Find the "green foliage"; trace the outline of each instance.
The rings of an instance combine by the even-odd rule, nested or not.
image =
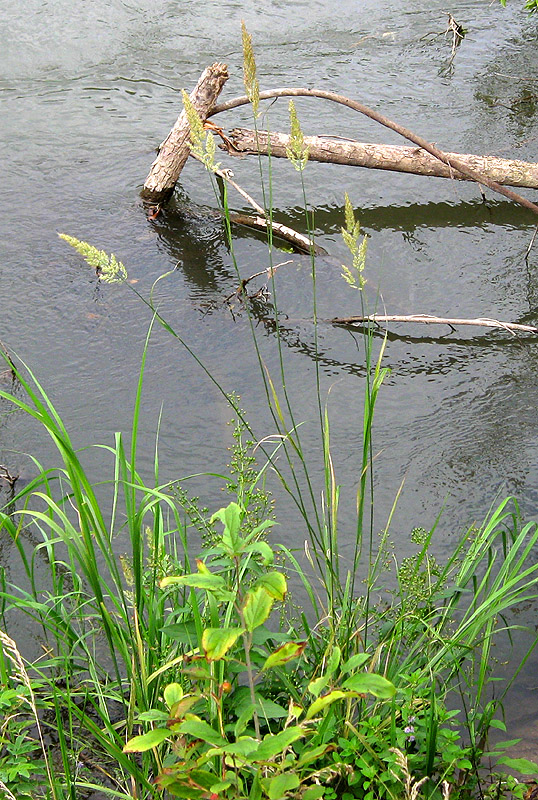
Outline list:
[[[538,12],[538,0],[526,0],[524,8],[531,14]],[[506,5],[506,0],[499,0],[502,6],[505,7]]]
[[[32,730],[35,726],[35,721],[28,711],[28,691],[23,689],[0,688],[0,726],[0,786],[7,793],[9,792],[19,800],[33,800],[36,796],[36,786],[45,784],[46,770],[40,743],[32,734]]]
[[[342,267],[342,276],[349,285],[361,291],[365,283],[363,272],[365,267],[367,246],[367,236],[362,237],[362,241],[360,241],[360,222],[356,220],[352,204],[346,192],[345,197],[345,227],[341,228],[342,237],[352,256],[352,264],[351,268],[343,264]]]
[[[127,279],[127,271],[123,264],[117,260],[114,254],[108,256],[104,251],[100,250],[89,244],[66,234],[61,233],[57,234],[81,254],[90,266],[94,267],[97,275],[100,279],[107,283],[121,283]]]
[[[44,756],[39,720],[35,700],[35,694],[42,686],[36,682],[31,683],[15,643],[4,631],[0,632],[0,786],[9,800],[14,797],[18,800],[32,800],[37,797],[36,786],[41,786],[46,783],[48,765]]]
[[[286,155],[297,171],[302,172],[305,168],[307,164],[309,156],[309,152],[308,148],[305,144],[304,137],[297,115],[294,102],[290,99],[289,104],[289,110],[291,130],[289,146],[286,149]]]
[[[215,162],[216,147],[213,135],[210,131],[205,130],[203,122],[186,91],[182,89],[182,97],[185,114],[189,123],[191,141],[190,146],[192,153],[209,171],[214,172],[220,168],[220,163]]]
[[[243,70],[244,82],[246,93],[252,105],[254,116],[258,117],[259,101],[259,87],[254,52],[252,43],[252,39],[246,28],[244,21],[241,20],[243,56]]]
[[[271,568],[275,554],[266,542],[259,538],[268,527],[262,523],[253,530],[243,530],[244,510],[234,501],[211,517],[223,525],[223,532],[197,563],[197,572],[162,579],[161,589],[188,588],[196,592],[195,602],[201,617],[211,619],[211,626],[203,629],[199,647],[184,659],[182,688],[167,686],[163,693],[169,716],[161,719],[161,726],[133,737],[124,748],[124,752],[143,752],[162,745],[161,762],[166,765],[157,777],[157,784],[174,796],[201,797],[201,789],[230,798],[245,798],[256,792],[270,800],[278,800],[289,792],[314,788],[319,769],[334,766],[327,756],[332,747],[325,734],[320,737],[315,727],[333,713],[329,706],[363,704],[368,695],[382,700],[394,697],[396,689],[384,676],[364,671],[364,659],[351,660],[341,668],[341,687],[319,697],[320,683],[312,684],[304,659],[308,642],[295,640],[293,631],[274,634],[266,626],[275,603],[283,602],[287,592],[286,575]],[[332,666],[325,679],[333,678],[340,660],[336,648],[330,658]],[[268,702],[267,691],[277,695],[279,704]],[[150,720],[155,721],[163,709],[158,706]],[[181,593],[176,603],[182,607],[184,600]],[[344,711],[344,719],[357,713]],[[187,705],[183,702],[187,696],[193,701]]]
[[[212,515],[177,482],[161,483],[157,452],[152,479],[142,479],[137,469],[137,440],[145,359],[154,322],[197,357],[149,301],[138,295],[154,314],[142,356],[128,452],[121,433],[101,451],[110,459],[110,479],[104,480],[105,467],[92,479],[49,397],[30,372],[13,366],[21,390],[0,396],[39,422],[57,447],[62,461],[58,470],[36,466],[36,474],[0,513],[0,534],[9,536],[26,578],[23,586],[0,586],[0,605],[6,617],[25,612],[40,628],[47,655],[31,666],[32,679],[17,679],[17,696],[13,696],[13,677],[0,653],[1,702],[7,710],[1,738],[0,788],[23,798],[33,781],[32,798],[48,791],[54,800],[93,790],[121,799],[181,797],[196,800],[354,800],[447,800],[466,800],[476,794],[495,800],[506,790],[521,800],[524,786],[506,775],[485,786],[482,777],[485,761],[529,773],[536,765],[507,755],[513,739],[488,750],[489,730],[504,727],[497,716],[504,696],[497,683],[492,701],[492,647],[510,609],[538,598],[537,526],[521,525],[516,504],[501,503],[479,529],[467,531],[443,565],[430,553],[435,531],[416,528],[410,537],[417,550],[396,566],[394,580],[386,574],[388,522],[376,551],[373,508],[374,410],[387,370],[383,365],[385,340],[376,352],[372,331],[364,333],[365,373],[362,445],[357,476],[355,539],[350,557],[343,558],[338,519],[340,490],[331,452],[329,415],[320,395],[319,365],[316,359],[320,446],[325,482],[321,496],[311,477],[280,359],[280,386],[259,358],[274,430],[275,452],[265,450],[268,437],[257,441],[234,395],[225,395],[235,414],[229,477],[214,475],[234,499]],[[306,542],[304,555],[276,543],[272,502],[264,480],[275,473],[298,510]],[[354,289],[363,289],[367,242],[346,193],[343,238],[352,256],[352,267],[343,266],[343,277]],[[194,154],[214,172],[215,145],[187,95],[183,94]],[[106,281],[126,280],[126,269],[112,256],[62,234]],[[46,711],[62,774],[52,774],[45,746],[27,726],[40,723],[33,691]],[[256,116],[260,105],[252,40],[242,24],[245,85]],[[288,155],[301,175],[309,157],[294,106],[290,103],[291,145]],[[75,765],[86,747],[98,763],[93,775],[83,779]],[[305,609],[296,607],[289,588],[302,585]],[[225,189],[224,208],[229,248],[235,261]],[[279,346],[279,313],[275,297],[275,328]],[[311,238],[314,229],[305,198],[305,210]],[[313,294],[316,298],[315,260],[312,256]],[[265,459],[258,468],[253,448]]]

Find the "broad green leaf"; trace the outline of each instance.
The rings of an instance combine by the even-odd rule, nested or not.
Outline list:
[[[212,516],[210,521],[220,520],[224,526],[221,542],[228,554],[233,557],[241,554],[243,543],[239,534],[242,513],[239,505],[232,501],[227,507],[219,510]]]
[[[177,729],[178,732],[188,734],[209,743],[216,747],[224,747],[228,744],[227,740],[222,737],[218,731],[213,728],[207,723],[202,720],[190,719],[182,723]]]
[[[339,646],[335,645],[332,649],[331,653],[328,659],[326,668],[325,673],[331,677],[340,664],[341,658],[341,650]]]
[[[256,691],[256,710],[260,716],[268,720],[273,719],[286,719],[289,711]],[[247,708],[252,706],[248,687],[241,687],[232,695],[235,713],[240,716],[244,713]]]
[[[137,717],[137,721],[160,722],[165,724],[168,720],[169,716],[166,712],[162,711],[155,710],[151,710],[146,712],[141,712]]]
[[[165,626],[160,629],[164,635],[172,639],[187,645],[191,648],[194,648],[198,642],[196,626],[194,621],[186,621],[188,622],[174,623]]]
[[[211,785],[210,790],[211,794],[218,794],[225,791],[232,786],[232,781],[221,781]]]
[[[258,748],[259,742],[255,739],[251,737],[243,737],[225,747],[221,747],[212,749],[207,752],[208,757],[212,757],[215,755],[235,755],[240,756],[246,759]]]
[[[253,716],[255,707],[253,703],[249,703],[245,708],[240,714],[235,724],[234,729],[234,734],[237,739],[244,731]]]
[[[208,661],[216,661],[222,659],[226,653],[234,644],[243,632],[241,628],[206,628],[203,633],[202,638],[202,646]]]
[[[292,660],[301,656],[306,646],[307,642],[305,640],[300,642],[289,642],[284,644],[279,647],[272,653],[268,656],[262,668],[262,672],[272,667],[280,666]]]
[[[264,566],[265,565],[273,564],[272,563],[274,559],[274,554],[272,549],[266,542],[260,541],[258,542],[252,543],[245,546],[243,552],[248,553],[257,553],[262,556]]]
[[[248,800],[261,800],[262,796],[262,788],[261,783],[260,772],[261,771],[257,770],[254,775],[251,788],[249,795]]]
[[[164,699],[166,704],[169,709],[171,708],[173,704],[179,702],[183,697],[183,690],[180,684],[176,683],[171,683],[165,687],[164,692]]]
[[[303,753],[296,766],[299,768],[315,761],[320,758],[326,753],[328,749],[334,747],[331,743],[319,745],[311,749],[307,748]]]
[[[189,778],[195,785],[203,787],[208,791],[209,791],[215,782],[215,774],[206,770],[198,769],[194,769],[189,772]]]
[[[341,656],[341,651],[338,646],[334,646],[328,659],[326,669],[324,674],[318,678],[310,682],[308,689],[310,693],[317,697],[328,684],[332,676],[340,664]]]
[[[156,728],[142,735],[136,736],[129,740],[123,748],[123,752],[144,752],[160,744],[170,736],[170,731],[167,729]]]
[[[267,787],[267,792],[270,800],[281,800],[286,797],[287,792],[291,791],[299,786],[300,782],[299,777],[294,773],[282,773],[269,780]]]
[[[322,690],[326,687],[330,680],[331,675],[323,675],[318,678],[310,682],[307,687],[309,692],[316,697],[320,694]]]
[[[258,626],[263,624],[270,615],[274,600],[263,586],[260,586],[247,592],[243,605],[243,612],[244,620],[247,630],[251,631]]]
[[[360,653],[355,655],[350,658],[343,664],[341,669],[342,673],[350,672],[357,669],[361,668],[365,663],[369,661],[371,657],[370,654],[364,653]]]
[[[178,723],[182,719],[191,708],[191,707],[197,703],[200,698],[196,695],[186,695],[179,701],[173,704],[170,709],[169,719],[170,721],[174,720]]]
[[[282,601],[284,600],[287,592],[287,584],[285,576],[279,572],[273,571],[261,576],[256,583],[255,588],[259,586],[263,587],[270,596],[277,600]]]
[[[269,639],[277,643],[284,643],[289,640],[289,635],[272,631],[264,625],[257,628],[252,634],[252,641],[253,645],[260,646],[266,643]]]
[[[343,688],[360,693],[369,693],[380,699],[385,699],[392,698],[396,692],[396,688],[392,683],[382,676],[377,674],[364,672],[352,676],[343,683]]]
[[[305,736],[305,730],[300,726],[291,726],[276,734],[267,734],[259,746],[256,753],[256,760],[263,761],[271,760],[277,755],[281,753],[290,745],[295,741]]]
[[[344,692],[340,690],[335,690],[315,700],[308,710],[305,719],[308,720],[315,716],[326,707],[330,705],[336,701],[349,696],[349,692]]]
[[[324,795],[325,791],[325,787],[318,785],[314,785],[305,790],[305,791],[302,795],[302,800],[318,800]]]
[[[175,797],[179,797],[183,800],[201,800],[207,796],[208,792],[190,786],[186,778],[178,777],[174,774],[170,775],[163,771],[157,776],[156,781],[160,790],[167,790],[167,793]]]
[[[504,756],[499,758],[497,762],[498,765],[504,765],[515,770],[524,775],[538,775],[538,764],[525,758],[512,758]]]
[[[226,586],[223,578],[217,575],[211,573],[207,574],[203,573],[194,573],[182,576],[168,577],[161,580],[160,584],[161,588],[165,588],[171,585],[178,585],[204,589],[209,591],[222,589]]]

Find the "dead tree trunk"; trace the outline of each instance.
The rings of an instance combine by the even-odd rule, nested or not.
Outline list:
[[[145,203],[160,206],[169,201],[180,173],[190,153],[189,140],[190,129],[184,110],[179,116],[174,126],[160,147],[156,158],[152,165],[141,192],[141,197]],[[201,119],[205,120],[219,95],[228,77],[227,65],[220,63],[215,63],[204,70],[190,98]]]
[[[419,147],[413,147],[363,143],[350,140],[326,136],[307,136],[304,141],[309,150],[309,158],[314,161],[333,163],[462,180],[473,180],[447,165]],[[450,161],[451,157],[500,184],[538,189],[538,165],[527,162],[466,154],[446,153]],[[274,132],[269,136],[264,132],[236,127],[229,136],[236,153],[261,153],[267,155],[269,150],[272,156],[285,158],[290,139],[290,135]],[[229,152],[234,155],[234,149],[229,148]]]

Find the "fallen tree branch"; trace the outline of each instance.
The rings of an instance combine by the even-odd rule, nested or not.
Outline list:
[[[309,254],[312,252],[316,255],[328,255],[327,251],[319,245],[311,242],[309,238],[280,223],[272,221],[270,223],[265,216],[252,216],[244,214],[234,213],[230,213],[230,220],[235,223],[256,229],[265,231],[270,227],[274,234],[293,244],[299,252]]]
[[[234,188],[254,209],[261,216],[257,217],[242,214],[230,213],[230,221],[260,230],[272,229],[273,233],[293,245],[295,249],[302,253],[308,253],[312,251],[317,255],[324,255],[328,252],[319,245],[313,244],[309,238],[291,228],[273,220],[268,220],[264,209],[240,186],[231,177],[230,170],[212,169],[215,174]],[[194,158],[201,161],[195,154],[191,153]]]
[[[420,148],[404,146],[364,143],[331,136],[304,136],[304,143],[309,152],[309,159],[317,162],[332,163],[462,180],[472,180],[468,176],[458,172]],[[474,170],[479,171],[498,183],[538,189],[538,165],[527,162],[467,154],[445,153],[451,161],[455,158]],[[268,133],[244,128],[234,128],[229,135],[232,145],[227,151],[232,155],[260,153],[286,159],[291,135],[275,132]]]
[[[486,318],[467,319],[463,318],[444,318],[425,314],[401,315],[372,314],[363,316],[336,317],[326,321],[336,325],[348,325],[363,324],[369,322],[377,323],[382,322],[444,324],[451,327],[458,326],[474,326],[494,328],[500,328],[513,334],[517,332],[538,333],[538,327],[516,323],[512,323]]]
[[[255,295],[248,297],[250,298],[259,296],[267,285],[268,281],[280,267],[293,263],[293,260],[287,260],[257,272],[246,278],[241,281],[237,289],[231,294],[225,298],[225,302],[229,302],[233,297],[241,297],[245,292],[246,286],[254,279],[262,275],[265,275],[267,279],[265,284],[260,289],[256,291]]]
[[[190,146],[190,129],[186,114],[182,111],[170,132],[159,148],[158,154],[151,167],[141,192],[141,196],[144,202],[157,207],[155,217],[162,205],[169,200],[173,192],[180,173],[191,151]],[[228,77],[227,65],[220,63],[215,63],[204,70],[195,88],[190,95],[192,103],[202,120],[206,119]]]
[[[538,214],[538,206],[520,195],[508,189],[475,169],[469,167],[456,158],[451,157],[431,143],[376,111],[356,101],[334,92],[314,89],[284,87],[259,93],[260,100],[278,97],[315,97],[332,101],[350,108],[395,131],[405,138],[414,143],[448,166],[452,170],[456,170],[469,179],[481,184]],[[242,96],[213,107],[207,116],[211,116],[250,103],[248,97]]]

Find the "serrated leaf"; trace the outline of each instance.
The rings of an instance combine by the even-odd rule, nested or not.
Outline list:
[[[276,734],[267,734],[259,746],[256,752],[256,760],[263,761],[268,761],[273,759],[277,755],[281,753],[294,742],[305,736],[305,730],[299,726],[292,726]]]
[[[258,626],[263,624],[270,615],[274,600],[262,585],[256,588],[248,591],[245,597],[242,610],[245,624],[248,631],[251,631]]]
[[[360,693],[369,693],[380,699],[385,699],[392,698],[396,692],[396,688],[392,683],[382,676],[374,673],[360,673],[352,676],[343,683],[343,688]]]
[[[299,777],[294,773],[282,773],[270,779],[270,780],[267,786],[267,792],[270,800],[281,800],[286,797],[287,792],[291,791],[299,786],[300,782]]]
[[[170,736],[170,731],[167,729],[156,728],[142,735],[136,736],[129,740],[123,748],[123,752],[144,752],[157,746]]]
[[[304,641],[298,642],[288,642],[280,646],[272,653],[268,656],[261,670],[264,671],[272,667],[280,666],[292,660],[301,656],[308,642]]]
[[[203,631],[202,640],[202,646],[208,661],[217,661],[223,658],[228,651],[235,643],[239,637],[243,633],[243,629],[234,627],[235,628],[207,628]]]
[[[218,732],[207,723],[202,720],[194,719],[189,719],[182,723],[177,729],[178,732],[188,734],[204,741],[216,747],[224,747],[229,743]]]
[[[272,571],[261,576],[256,583],[255,587],[262,586],[269,595],[275,599],[280,601],[284,601],[287,591],[287,582],[285,576],[281,573],[276,571]]]
[[[167,706],[170,709],[174,703],[178,703],[183,697],[183,690],[180,684],[176,683],[171,683],[166,686],[164,690],[164,699]]]
[[[505,756],[498,759],[497,764],[506,766],[517,771],[522,774],[527,775],[534,775],[538,774],[538,764],[525,758],[512,758]]]
[[[314,701],[307,711],[305,719],[307,720],[311,719],[326,707],[330,705],[336,701],[349,696],[349,692],[345,692],[340,690],[334,690]]]

